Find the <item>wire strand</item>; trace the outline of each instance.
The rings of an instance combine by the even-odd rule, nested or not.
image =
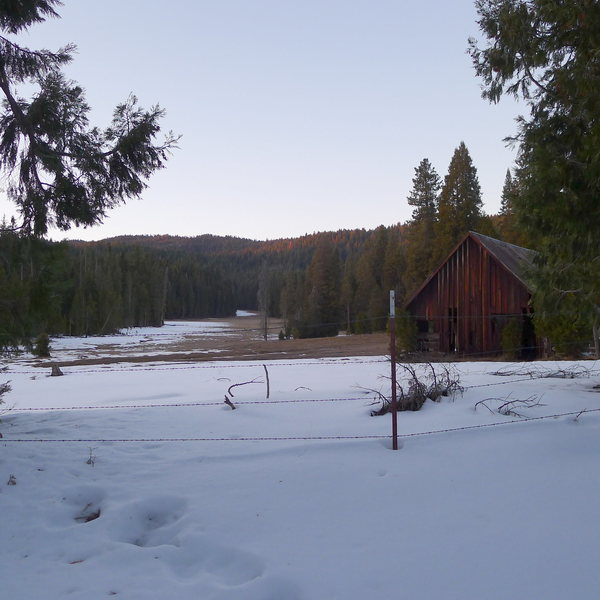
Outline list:
[[[390,439],[392,435],[348,435],[344,436],[286,436],[234,437],[227,438],[223,437],[204,438],[200,437],[188,438],[95,438],[49,439],[3,438],[1,443],[147,443],[196,442],[227,442],[250,441],[254,442],[269,441],[314,441],[347,440]],[[407,438],[420,437],[455,432],[489,428],[564,417],[573,416],[595,412],[599,412],[600,408],[534,417],[529,417],[508,421],[417,432],[397,435],[401,438]]]

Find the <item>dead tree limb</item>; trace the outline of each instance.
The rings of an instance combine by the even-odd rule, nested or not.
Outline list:
[[[495,397],[486,398],[477,402],[474,407],[475,410],[481,405],[488,409],[492,413],[497,413],[506,416],[520,417],[522,418],[525,416],[516,410],[518,409],[525,408],[532,408],[538,406],[544,406],[541,402],[541,396],[533,395],[525,399],[509,399],[511,395],[510,393],[506,398],[493,398]],[[500,405],[494,410],[487,404],[491,402],[496,402]]]
[[[245,382],[234,384],[229,387],[227,392],[231,397],[235,397],[231,390],[236,387],[252,384],[262,383],[263,382],[258,379],[260,378],[255,378],[255,379]]]

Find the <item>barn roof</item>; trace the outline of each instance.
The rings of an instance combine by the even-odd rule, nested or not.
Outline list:
[[[456,251],[469,237],[484,248],[502,265],[520,281],[527,288],[531,291],[531,285],[526,274],[527,268],[533,264],[533,260],[537,253],[535,251],[495,239],[473,231],[469,231],[459,243],[455,246],[442,263],[438,266],[418,289],[413,293],[405,304],[406,307],[414,300],[435,276],[442,267]]]
[[[480,242],[499,262],[522,282],[527,288],[531,287],[526,274],[527,268],[533,264],[533,259],[537,253],[535,251],[502,241],[474,232],[469,232],[469,236]]]

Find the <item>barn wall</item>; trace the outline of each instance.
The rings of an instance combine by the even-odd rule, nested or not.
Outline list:
[[[420,331],[428,330],[429,349],[445,352],[473,353],[501,351],[501,330],[510,315],[521,315],[527,311],[530,295],[526,287],[512,274],[508,271],[484,248],[469,236],[448,259],[429,282],[411,302],[408,307],[409,312],[417,319]]]

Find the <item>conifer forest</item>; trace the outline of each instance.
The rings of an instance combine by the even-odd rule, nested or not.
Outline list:
[[[298,238],[263,241],[207,235],[190,238],[171,236],[127,236],[95,242],[52,242],[5,229],[0,232],[0,341],[5,349],[33,340],[41,334],[89,335],[109,333],[121,328],[162,325],[165,319],[188,319],[231,316],[239,309],[257,310],[285,320],[285,336],[314,337],[335,335],[342,330],[355,334],[383,330],[388,322],[388,290],[395,290],[400,304],[470,228],[510,240],[515,237],[511,224],[510,177],[508,173],[502,216],[484,216],[476,171],[466,146],[461,143],[454,154],[444,183],[426,158],[417,166],[408,202],[414,207],[412,219],[407,223],[367,230],[362,229],[315,233]],[[440,219],[446,211],[452,216]]]

